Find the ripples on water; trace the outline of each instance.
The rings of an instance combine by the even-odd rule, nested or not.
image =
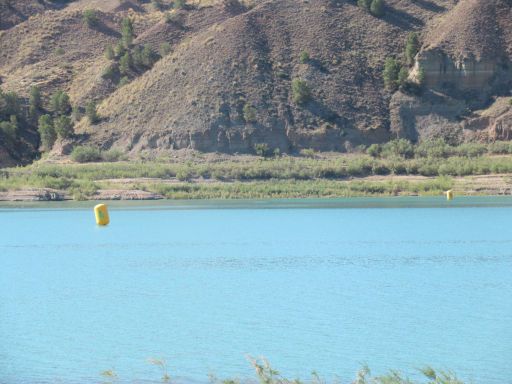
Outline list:
[[[319,204],[334,209],[280,205],[273,210],[264,205],[219,209],[186,209],[118,207],[112,211],[112,225],[106,229],[95,227],[90,209],[1,209],[2,228],[0,243],[0,383],[99,382],[101,370],[114,368],[123,382],[159,380],[159,372],[145,361],[151,356],[167,359],[171,375],[186,381],[206,382],[206,375],[253,377],[245,355],[265,356],[286,375],[306,377],[315,369],[329,379],[337,375],[347,384],[361,365],[366,362],[379,374],[390,368],[399,368],[414,376],[416,368],[426,364],[453,369],[463,378],[478,383],[512,383],[512,309],[510,272],[512,265],[512,209],[509,203],[499,207],[491,200],[479,200],[479,207],[451,209],[437,208],[412,208],[410,200],[400,209],[400,203],[368,203],[375,208],[333,206],[331,202]]]

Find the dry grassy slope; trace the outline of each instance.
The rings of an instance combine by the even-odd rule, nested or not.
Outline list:
[[[425,71],[425,82],[434,92],[427,91],[420,97],[405,95],[399,92],[394,95],[390,107],[390,112],[393,131],[412,139],[444,136],[456,141],[477,139],[481,140],[508,139],[512,138],[512,108],[508,102],[502,102],[510,99],[512,84],[512,0],[462,0],[452,10],[436,20],[424,35],[424,44],[418,58],[418,62]],[[506,111],[494,106],[506,106]]]
[[[3,90],[14,91],[27,98],[30,86],[38,84],[47,98],[58,89],[62,89],[70,93],[73,104],[84,106],[87,100],[104,98],[116,89],[115,85],[100,76],[109,63],[104,56],[104,50],[107,45],[118,41],[120,36],[120,23],[122,18],[128,16],[134,20],[137,44],[149,43],[156,48],[165,41],[175,45],[188,36],[233,15],[221,8],[207,8],[205,1],[196,1],[194,10],[183,12],[183,27],[178,28],[164,23],[164,13],[155,11],[149,2],[134,0],[78,0],[59,7],[51,6],[49,2],[21,0],[12,3],[17,12],[25,11],[26,17],[19,24],[0,32],[0,83]],[[36,155],[33,146],[30,153],[17,153],[28,149],[20,145],[15,148],[6,148],[0,134],[0,165],[14,164],[22,159],[26,160]],[[84,9],[97,9],[100,23],[97,27],[89,28],[84,25],[82,16]],[[176,33],[158,33],[168,27]],[[32,140],[35,132],[22,133],[29,136]]]
[[[50,9],[57,9],[61,6],[50,1],[42,0],[10,0],[9,4],[0,1],[0,30],[8,29],[28,19],[32,16]]]
[[[23,95],[27,93],[30,85],[39,85],[45,93],[50,93],[57,89],[70,90],[72,82],[86,70],[92,67],[100,70],[105,44],[114,43],[119,38],[118,25],[119,21],[115,15],[103,13],[99,15],[102,24],[95,28],[89,28],[83,24],[81,12],[64,10],[57,12],[51,11],[33,17],[29,20],[3,33],[0,37],[0,72],[3,82],[3,88],[16,91]],[[92,75],[76,86],[80,91],[74,93],[82,93],[89,88],[88,82],[95,81]]]
[[[511,60],[512,48],[512,0],[465,0],[459,2],[455,8],[444,16],[439,21],[426,35],[424,49],[438,48],[455,58],[472,56],[478,61],[486,58],[506,56]]]
[[[383,88],[381,73],[385,57],[392,55],[399,56],[403,50],[405,37],[411,30],[421,30],[428,22],[451,8],[454,2],[439,0],[388,0],[388,14],[382,19],[375,18],[357,7],[354,1],[339,1],[336,7],[333,1],[319,0],[314,2],[287,0],[265,0],[249,12],[234,16],[192,36],[177,47],[174,53],[163,60],[141,78],[116,92],[104,101],[100,110],[105,122],[95,127],[87,127],[85,121],[80,128],[91,133],[92,140],[105,146],[119,146],[133,151],[190,147],[206,151],[250,151],[255,143],[263,142],[285,151],[306,147],[343,150],[347,141],[352,145],[384,140],[389,137],[388,107],[389,95]],[[305,79],[312,87],[314,100],[301,108],[292,103],[291,80],[295,78]],[[251,124],[243,122],[242,109],[246,102],[257,108],[257,123]],[[310,64],[300,64],[300,51],[308,51],[313,59]]]

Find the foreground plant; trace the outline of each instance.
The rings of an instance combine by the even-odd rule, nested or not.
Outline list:
[[[408,378],[403,376],[399,371],[393,370],[384,375],[378,376],[373,376],[368,366],[363,366],[357,373],[355,378],[351,384],[464,384],[464,382],[459,380],[453,372],[442,370],[436,371],[433,367],[427,366],[419,370],[426,379],[422,381],[413,381]],[[329,384],[316,371],[312,371],[310,380],[304,381],[297,379],[289,379],[282,376],[279,371],[272,367],[268,360],[264,358],[254,358],[248,355],[248,359],[255,371],[259,384]],[[165,359],[149,358],[148,362],[161,370],[162,375],[161,382],[166,383],[172,382],[168,371]],[[230,384],[255,383],[251,380],[242,380],[230,378],[220,380],[213,374],[208,374],[210,384]],[[119,379],[115,371],[112,369],[101,372],[101,376],[107,380],[103,384],[112,384]],[[335,380],[331,384],[342,384],[340,380]]]
[[[116,382],[118,378],[117,374],[116,373],[113,369],[109,369],[101,372],[101,376],[106,380],[104,383],[105,384],[112,384]]]
[[[148,362],[151,364],[158,367],[161,371],[162,375],[161,379],[163,383],[169,383],[171,379],[169,374],[168,373],[166,361],[164,359],[150,358],[149,357]]]

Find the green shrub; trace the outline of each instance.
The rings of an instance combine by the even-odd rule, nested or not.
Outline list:
[[[436,139],[432,140],[428,140],[420,142],[415,148],[415,156],[418,158],[446,158],[452,154],[452,148],[442,139]]]
[[[39,118],[38,123],[38,132],[40,136],[42,146],[46,150],[51,150],[54,144],[57,137],[53,123],[53,121],[50,115],[44,115]]]
[[[489,152],[495,154],[508,154],[512,153],[512,143],[504,141],[496,141],[498,142],[491,143],[489,146]]]
[[[270,156],[271,152],[269,147],[267,143],[258,143],[254,145],[254,147],[255,153],[259,156],[263,157],[267,157]]]
[[[0,118],[7,118],[12,115],[20,116],[21,111],[22,101],[15,92],[10,91],[10,92],[3,93],[0,87]]]
[[[160,45],[159,50],[160,56],[164,57],[164,56],[168,55],[171,51],[171,47],[170,43],[166,42],[164,42]]]
[[[243,108],[243,112],[244,120],[248,123],[255,123],[257,120],[257,111],[255,107],[250,104],[246,103]]]
[[[370,10],[370,5],[371,7],[372,0],[358,0],[357,2],[358,6],[364,9],[369,10]]]
[[[106,66],[103,71],[101,75],[103,79],[114,81],[118,75],[119,71],[118,67],[116,63],[111,63]]]
[[[18,133],[18,123],[17,118],[15,115],[11,115],[9,121],[4,121],[0,122],[0,130],[3,134],[4,136],[8,138],[8,140],[13,141],[17,139]]]
[[[306,148],[308,149],[302,149],[300,152],[301,155],[305,157],[312,158],[316,157],[316,153],[314,149],[310,148]]]
[[[116,56],[113,46],[110,43],[105,49],[105,57],[109,60],[114,60]]]
[[[297,104],[304,104],[311,99],[311,91],[306,81],[299,79],[294,79],[292,82],[292,97],[293,101]]]
[[[181,9],[185,8],[186,4],[186,0],[174,0],[173,7],[176,9]]]
[[[131,54],[133,61],[133,66],[139,69],[143,69],[144,65],[143,60],[142,49],[143,48],[139,46],[135,46],[131,52]]]
[[[461,145],[456,148],[456,152],[459,156],[472,157],[479,157],[486,153],[487,153],[487,147],[485,144],[477,143],[466,143]]]
[[[192,177],[191,173],[188,170],[184,169],[180,169],[176,174],[176,178],[181,181],[187,181],[191,179]]]
[[[426,161],[419,165],[416,172],[413,172],[424,176],[435,176],[439,175],[439,166],[438,162],[433,161],[429,160],[431,161]]]
[[[54,124],[55,132],[59,138],[64,139],[68,138],[72,136],[74,132],[72,123],[70,118],[66,116],[60,116],[56,118],[55,117]]]
[[[123,76],[120,80],[118,86],[119,88],[124,86],[130,83],[130,79],[126,76]]]
[[[80,120],[82,117],[82,111],[80,107],[81,106],[76,105],[74,106],[73,106],[71,115],[72,119],[76,122],[80,121]]]
[[[310,60],[310,54],[306,51],[302,51],[300,54],[300,55],[299,59],[302,64],[305,64],[309,62]]]
[[[372,173],[375,175],[387,175],[391,173],[391,169],[385,164],[379,163],[375,163],[372,168]]]
[[[167,12],[165,15],[165,19],[166,23],[170,24],[174,24],[181,27],[182,25],[182,21],[181,17],[178,13],[172,12]]]
[[[86,108],[86,115],[89,120],[90,124],[94,124],[98,123],[100,119],[98,113],[97,114],[97,109],[95,101],[91,101],[87,103]]]
[[[70,99],[69,95],[65,92],[61,90],[52,95],[50,102],[52,110],[57,114],[65,115],[71,112],[71,108]]]
[[[393,157],[412,158],[414,155],[414,148],[413,144],[409,141],[405,139],[397,139],[388,142],[382,145],[382,156],[387,157]]]
[[[142,57],[142,64],[147,68],[151,68],[160,58],[159,54],[154,51],[151,47],[150,45],[146,44],[143,48],[141,53]]]
[[[365,176],[370,175],[373,167],[373,162],[368,160],[364,158],[359,158],[352,161],[350,161],[347,167],[347,174],[351,176]]]
[[[373,16],[380,17],[384,15],[384,11],[385,9],[384,4],[384,0],[372,0],[370,7],[370,12]]]
[[[107,162],[116,162],[120,160],[124,157],[124,153],[120,150],[114,148],[107,151],[102,152],[101,155],[102,159]]]
[[[99,22],[99,20],[97,16],[96,11],[92,9],[88,9],[83,12],[83,13],[82,17],[83,21],[87,26],[92,28],[92,27],[96,26]]]
[[[159,11],[163,9],[163,5],[161,0],[151,0],[151,4],[152,6],[155,11]]]
[[[372,157],[375,158],[379,157],[382,151],[382,146],[378,144],[372,144],[366,149],[366,153]]]
[[[100,161],[102,159],[101,152],[98,148],[90,146],[78,146],[73,149],[71,153],[71,159],[74,161],[79,163],[94,162]]]

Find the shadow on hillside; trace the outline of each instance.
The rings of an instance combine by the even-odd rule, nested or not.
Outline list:
[[[121,38],[121,33],[112,28],[100,20],[97,23],[94,27],[95,30],[106,35],[111,36],[117,38]]]
[[[13,14],[17,16],[20,20],[25,21],[29,18],[28,17],[12,5],[13,4],[7,3],[8,10],[9,8]]]
[[[334,111],[328,107],[324,104],[316,100],[312,100],[307,103],[307,110],[311,112],[314,115],[328,122],[333,123],[337,122],[341,117]]]
[[[309,59],[309,61],[310,65],[314,67],[323,73],[329,73],[329,72],[328,68],[324,66],[324,65],[320,60],[316,59],[312,58],[314,59]]]
[[[440,13],[446,11],[446,7],[440,6],[428,0],[414,0],[413,3],[414,4],[422,8],[433,12]]]
[[[391,7],[387,7],[385,15],[383,19],[387,22],[400,28],[405,29],[414,29],[420,27],[424,25],[423,21],[403,11],[395,9]]]

